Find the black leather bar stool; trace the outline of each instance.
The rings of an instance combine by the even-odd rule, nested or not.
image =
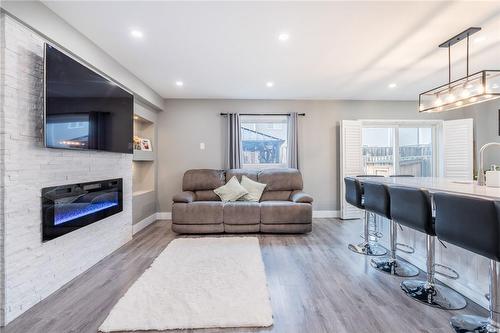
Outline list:
[[[440,239],[490,259],[489,310],[489,318],[467,315],[452,316],[450,323],[457,333],[463,333],[467,332],[482,333],[500,332],[500,296],[499,292],[500,274],[500,267],[497,263],[500,259],[500,218],[500,202],[491,200],[445,193],[435,193],[433,196],[436,209],[436,221],[435,226],[436,234]]]
[[[377,215],[370,212],[368,212],[368,216],[370,217],[371,215],[371,219],[372,223],[370,223],[370,219],[368,219],[368,233],[370,241],[373,244],[377,244],[378,240],[379,239],[383,237],[383,234],[378,230]],[[374,175],[364,174],[362,175],[357,175],[356,178],[383,178],[386,176],[382,175]],[[384,254],[387,254],[387,249],[386,251]]]
[[[446,266],[435,264],[435,230],[431,199],[429,192],[421,189],[399,186],[389,186],[391,218],[397,223],[426,234],[426,248],[427,252],[426,261],[426,280],[420,280],[414,279],[406,280],[401,283],[401,288],[407,295],[415,300],[428,305],[448,310],[454,310],[464,308],[467,303],[463,296],[452,289],[442,285],[437,285],[435,279],[435,273],[440,274],[450,278],[458,278],[458,274]],[[450,270],[456,274],[453,276],[436,271],[436,267],[441,267]]]
[[[387,185],[368,181],[363,181],[364,201],[365,210],[377,214],[390,220],[390,252],[389,256],[378,258],[373,258],[371,261],[371,265],[378,270],[393,275],[407,277],[418,275],[419,271],[418,268],[411,264],[396,258],[397,242],[397,224],[392,220],[390,212],[390,198]]]
[[[364,241],[357,245],[349,244],[348,248],[354,252],[360,254],[374,256],[378,256],[383,255],[387,253],[386,249],[377,244],[373,244],[370,242],[369,227],[369,219],[368,212],[365,210],[363,202],[363,189],[361,183],[356,178],[352,177],[345,177],[344,179],[346,191],[345,194],[345,198],[348,203],[364,211]]]

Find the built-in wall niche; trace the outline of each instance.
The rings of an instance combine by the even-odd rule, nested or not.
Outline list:
[[[149,192],[155,191],[155,149],[156,149],[154,140],[155,136],[155,122],[143,116],[135,113],[134,118],[134,136],[143,139],[149,140],[149,150],[143,144],[142,148],[138,143],[134,149],[133,164],[133,186],[134,196],[143,194]]]
[[[137,140],[134,140],[134,154],[133,161],[154,161],[154,144],[155,126],[154,122],[136,114],[134,117],[134,138]],[[149,145],[147,142],[149,139]]]
[[[155,191],[155,168],[153,162],[143,162],[135,161],[133,164],[133,192],[134,196],[143,194],[147,192]]]
[[[132,210],[133,216],[133,223],[138,224],[145,220],[149,220],[157,211],[156,184],[157,169],[156,162],[156,152],[158,147],[156,142],[157,132],[156,128],[157,112],[137,100],[134,106],[134,136],[137,138],[147,139],[147,146],[142,146],[136,145],[133,156],[133,206]]]

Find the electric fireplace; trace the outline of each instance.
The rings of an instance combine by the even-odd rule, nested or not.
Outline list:
[[[42,228],[43,234],[42,239],[45,241],[53,239],[120,212],[123,210],[122,179],[111,179],[102,181],[56,186],[42,189],[42,211],[43,221]]]

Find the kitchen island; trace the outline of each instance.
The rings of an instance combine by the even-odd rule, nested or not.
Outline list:
[[[436,278],[482,306],[488,309],[488,302],[484,295],[488,293],[489,279],[489,260],[471,252],[447,243],[443,246],[440,242],[436,242],[436,262],[450,267],[459,272],[460,278],[456,281],[437,274]],[[438,192],[444,192],[483,198],[493,200],[500,200],[500,188],[480,186],[474,181],[468,181],[443,178],[419,177],[359,177],[360,182],[372,182],[426,189],[432,194]],[[398,251],[397,254],[421,269],[425,270],[426,251],[425,234],[403,226],[403,230],[398,230],[398,242],[406,244],[415,248],[415,253],[409,254]],[[389,247],[388,235],[389,235],[388,221],[378,216],[379,227],[384,236],[379,242],[386,247]]]
[[[361,182],[366,181],[375,182],[379,182],[391,185],[398,185],[426,189],[431,193],[436,192],[444,192],[485,198],[489,199],[500,200],[500,187],[490,187],[477,185],[476,181],[457,180],[439,177],[362,177],[358,178]]]

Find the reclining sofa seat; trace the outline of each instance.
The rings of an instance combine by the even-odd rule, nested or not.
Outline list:
[[[178,233],[251,233],[255,232],[278,233],[303,233],[310,232],[312,228],[312,197],[302,192],[303,185],[301,173],[295,169],[271,169],[262,171],[243,169],[218,170],[206,169],[193,169],[186,172],[183,178],[183,192],[173,197],[172,220],[172,230]],[[259,202],[240,201],[223,203],[213,190],[223,185],[235,175],[241,182],[242,175],[259,182],[267,184],[264,192]]]

